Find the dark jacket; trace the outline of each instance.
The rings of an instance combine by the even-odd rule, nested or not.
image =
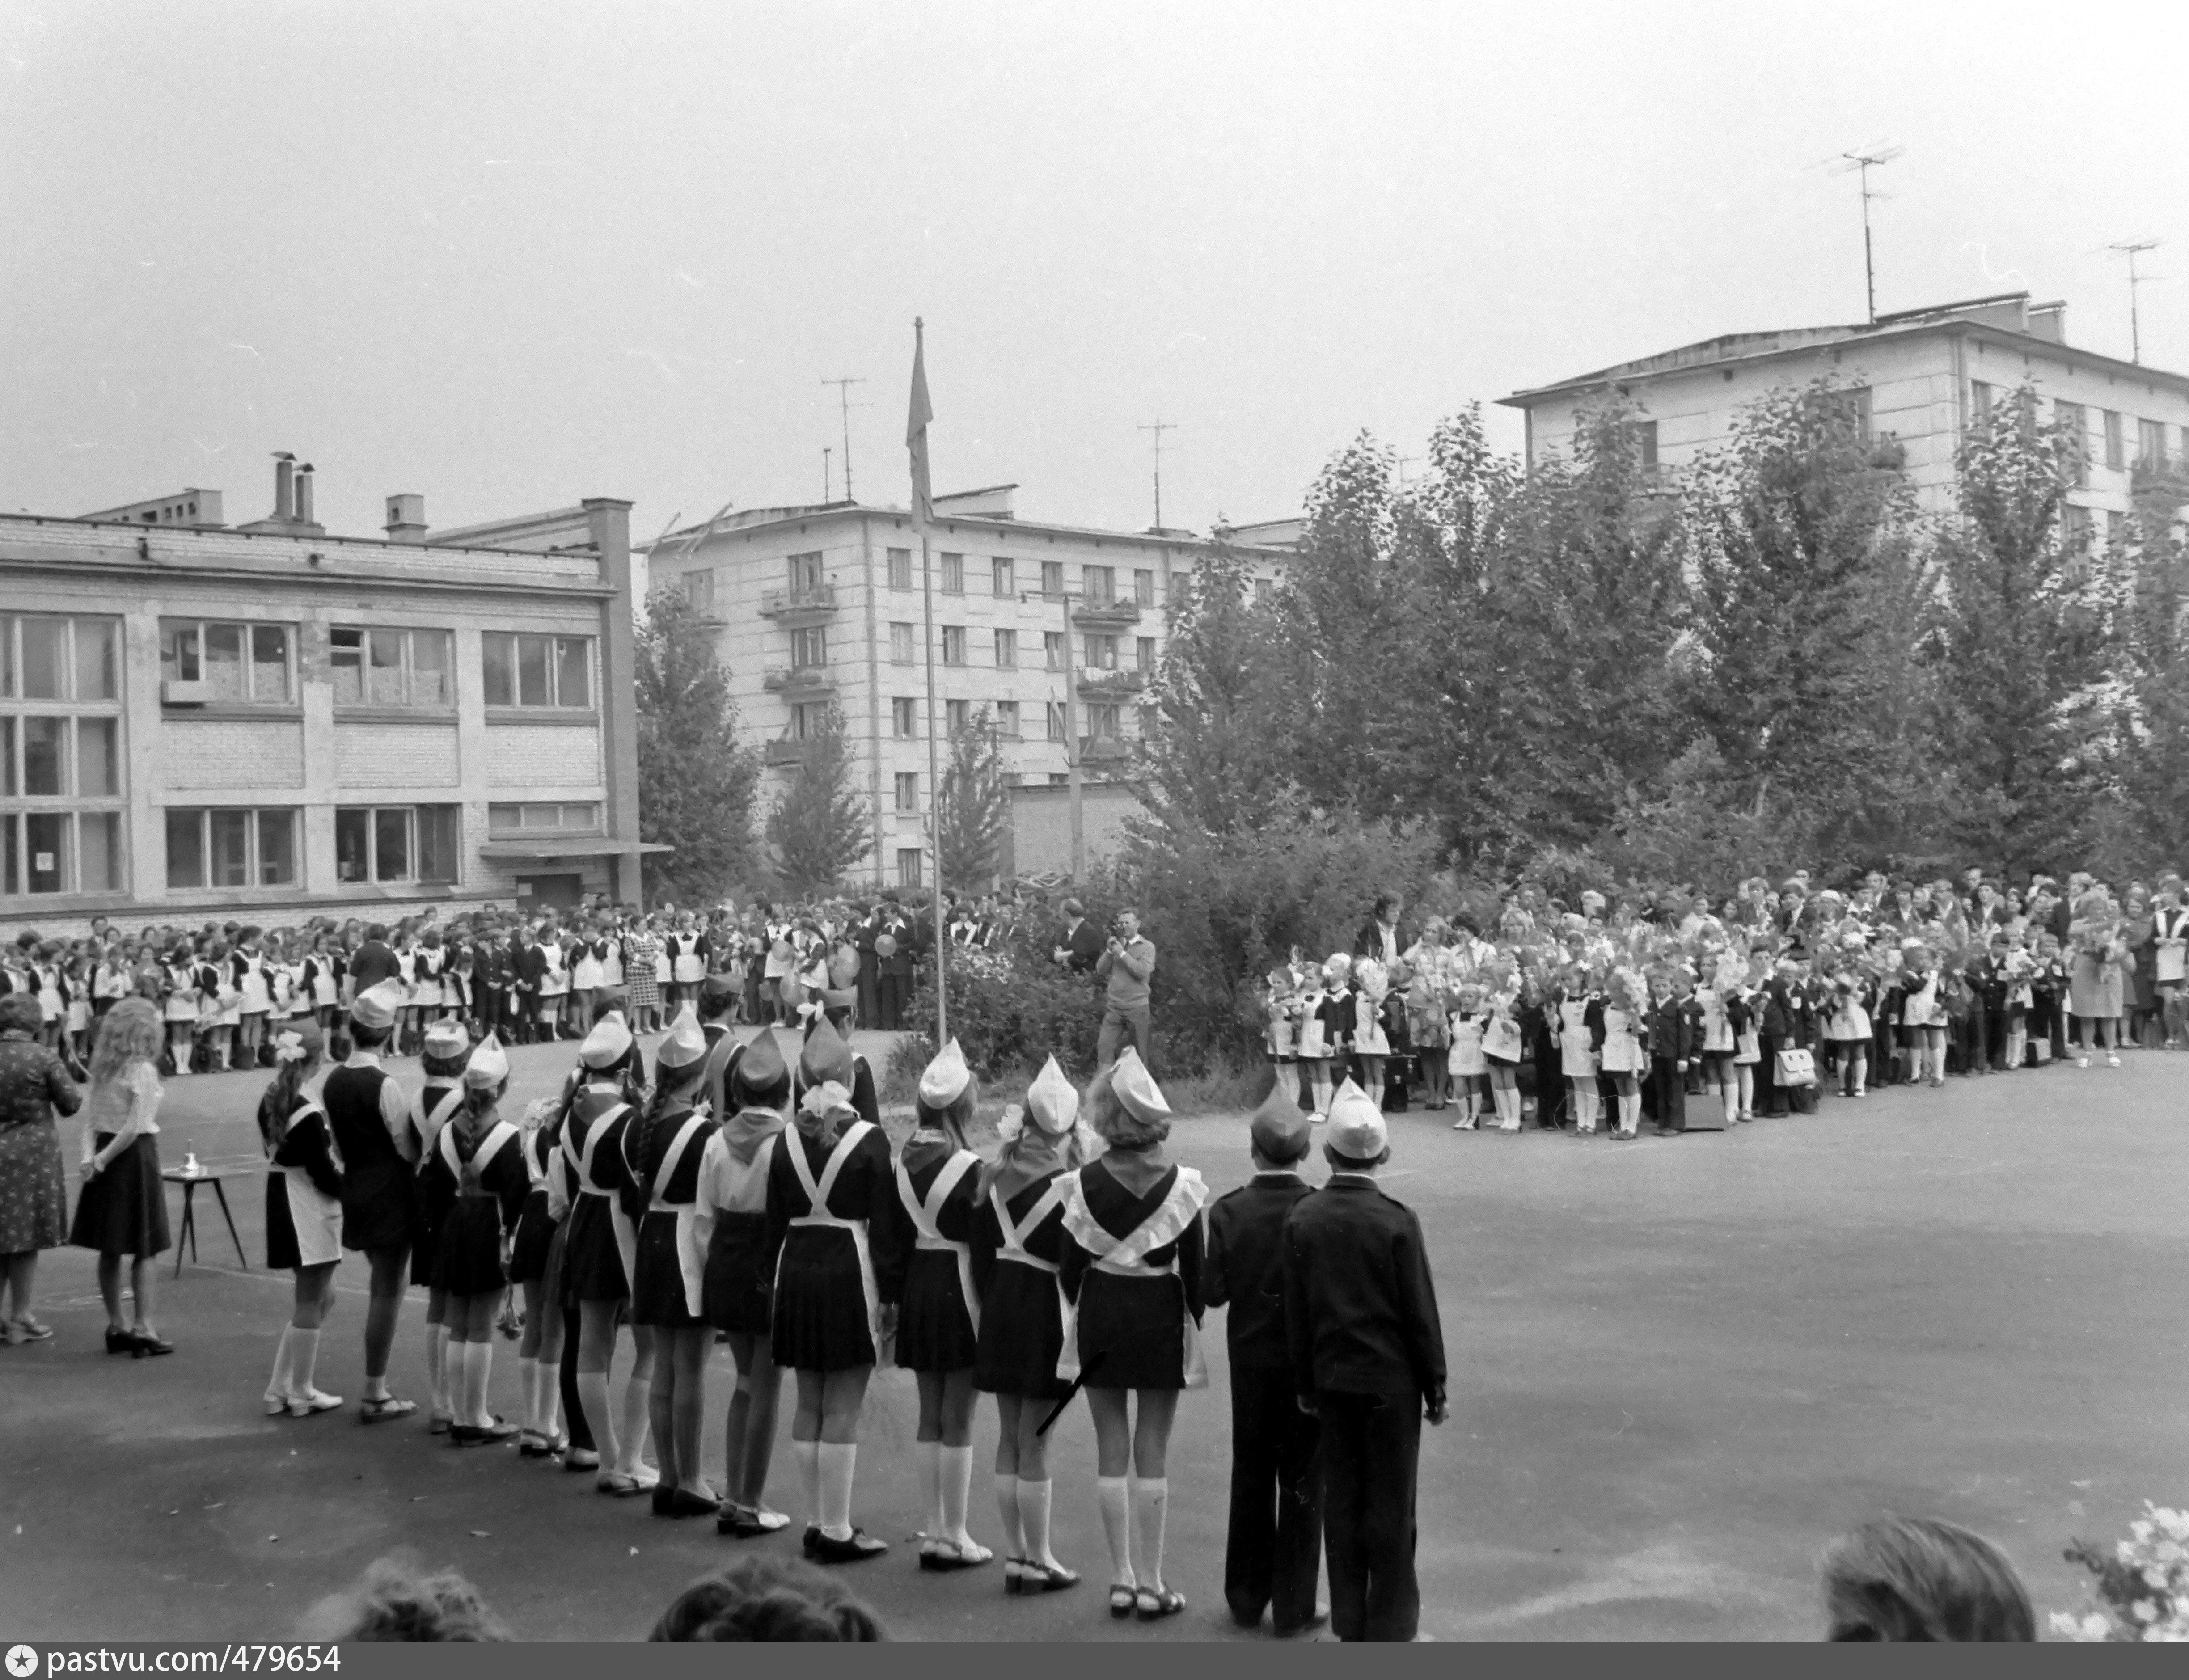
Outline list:
[[[1434,1402],[1444,1394],[1446,1370],[1440,1317],[1423,1235],[1417,1218],[1366,1175],[1341,1174],[1295,1204],[1285,1225],[1282,1283],[1288,1345],[1297,1386],[1304,1392],[1391,1394],[1412,1391]]]
[[[1381,925],[1372,914],[1357,932],[1352,954],[1356,959],[1365,957],[1383,960],[1383,952]],[[1395,925],[1394,954],[1401,957],[1418,941],[1417,931],[1402,919]]]
[[[1106,947],[1104,936],[1090,919],[1083,918],[1077,927],[1061,936],[1059,943],[1069,952],[1066,967],[1072,973],[1091,976]]]
[[[354,995],[400,973],[400,961],[389,946],[382,941],[369,940],[362,943],[348,961],[348,974],[353,984]]]
[[[1270,1370],[1290,1368],[1282,1293],[1283,1232],[1292,1208],[1312,1190],[1295,1172],[1259,1172],[1250,1182],[1217,1199],[1209,1208],[1204,1294],[1208,1305],[1228,1305],[1227,1342],[1232,1366]]]

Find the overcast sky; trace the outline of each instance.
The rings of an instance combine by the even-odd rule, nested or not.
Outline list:
[[[610,495],[633,499],[639,536],[717,510],[820,498],[826,446],[844,482],[834,376],[864,376],[851,422],[855,489],[864,501],[907,499],[902,431],[914,314],[927,319],[936,489],[1017,481],[1021,516],[1139,528],[1151,517],[1148,421],[1165,419],[1164,523],[1195,528],[1289,514],[1327,454],[1364,427],[1413,455],[1439,416],[1597,365],[1731,331],[1860,320],[1864,280],[1856,184],[1819,165],[1865,142],[1903,143],[1875,214],[1881,310],[2022,286],[2067,300],[2071,341],[2127,355],[2127,286],[2108,241],[2161,235],[2142,319],[2146,360],[2189,370],[2188,8],[2181,4],[1466,4],[1257,3],[648,4],[0,1],[0,507],[68,515],[191,484],[224,489],[231,522],[269,511],[273,449],[317,463],[320,518],[338,533],[377,534],[385,494],[421,491],[437,527]],[[1518,417],[1491,409],[1493,435],[1517,450]]]

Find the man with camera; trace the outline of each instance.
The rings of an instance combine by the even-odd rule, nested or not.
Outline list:
[[[1105,1066],[1114,1061],[1125,1044],[1132,1043],[1143,1063],[1151,1063],[1151,1034],[1149,981],[1157,958],[1156,947],[1140,934],[1137,913],[1129,908],[1118,911],[1116,926],[1094,967],[1095,976],[1106,984],[1105,1009],[1098,1040],[1098,1063]]]

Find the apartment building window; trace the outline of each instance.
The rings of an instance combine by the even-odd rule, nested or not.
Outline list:
[[[1140,636],[1135,639],[1135,668],[1143,673],[1152,672],[1156,665],[1156,638],[1150,636]]]
[[[899,815],[915,815],[919,810],[918,775],[913,772],[899,772],[894,775],[894,810]]]
[[[824,667],[828,662],[825,627],[820,626],[793,630],[790,633],[792,669],[805,670]]]
[[[1113,635],[1091,634],[1084,636],[1083,668],[1091,671],[1117,670],[1119,638]]]
[[[1082,594],[1086,605],[1096,608],[1108,607],[1115,602],[1115,569],[1106,566],[1086,565],[1081,568]]]
[[[829,707],[827,702],[810,701],[795,703],[792,705],[789,738],[797,742],[811,739],[821,735],[827,727]]]
[[[823,553],[817,552],[787,556],[788,585],[792,596],[808,596],[817,594],[823,586]]]
[[[964,625],[945,625],[942,630],[942,661],[947,665],[964,665],[966,662],[966,631]]]
[[[2065,433],[2067,444],[2070,453],[2069,472],[2071,483],[2079,489],[2089,486],[2089,444],[2087,412],[2083,404],[2056,399],[2054,404],[2054,423]]]
[[[0,616],[0,895],[117,892],[124,889],[121,858],[122,772],[118,621],[111,619],[24,614]]]
[[[443,630],[414,630],[335,626],[330,632],[330,665],[334,703],[338,705],[371,705],[425,709],[448,709],[455,706],[453,632]],[[711,574],[693,574],[687,580],[704,575],[711,583]]]
[[[1014,562],[1010,558],[998,557],[992,560],[993,593],[998,598],[1008,598],[1015,595]]]
[[[1068,738],[1066,726],[1066,709],[1063,704],[1053,701],[1047,703],[1046,733],[1047,739],[1052,742],[1063,742]]]
[[[454,884],[458,879],[461,807],[452,804],[409,806],[341,807],[336,811],[336,874],[340,883],[408,882]]]
[[[1274,597],[1274,585],[1272,580],[1268,579],[1256,579],[1253,584],[1253,597],[1256,606],[1266,605]]]
[[[186,619],[161,620],[161,673],[164,682],[204,683],[208,700],[255,704],[290,704],[294,698],[295,629],[290,625]]]
[[[292,809],[169,808],[165,813],[167,885],[173,890],[183,890],[290,886],[297,884],[296,848],[299,814]]]
[[[1014,670],[1016,666],[1017,648],[1015,630],[998,629],[994,633],[995,665],[999,670]]]
[[[2116,471],[2123,470],[2126,465],[2123,417],[2119,411],[2101,410],[2105,463],[2107,469]]]
[[[893,664],[908,665],[915,662],[914,625],[907,622],[892,622],[890,626],[890,657]]]
[[[898,697],[891,700],[893,735],[899,738],[914,738],[919,734],[917,701],[911,698]]]
[[[1041,562],[1041,591],[1045,597],[1053,600],[1061,598],[1065,594],[1063,563],[1055,561]]]
[[[970,702],[964,699],[946,699],[946,729],[952,738],[964,733],[970,729]]]
[[[2138,448],[2136,465],[2139,470],[2153,473],[2164,472],[2167,463],[2166,429],[2164,422],[2140,419],[2138,422]]]
[[[1987,382],[1971,380],[1970,388],[1971,416],[1980,422],[1988,422],[1996,398],[1994,386]]]
[[[996,702],[995,715],[998,733],[1004,739],[1015,740],[1021,738],[1021,716],[1020,703],[1014,699]]]
[[[913,587],[911,551],[908,548],[889,548],[887,553],[888,585],[892,590],[908,591]]]
[[[1116,739],[1121,735],[1121,708],[1117,704],[1101,704],[1087,707],[1088,733],[1090,738],[1100,739]]]
[[[1044,634],[1045,667],[1049,671],[1062,671],[1066,668],[1066,637],[1063,632],[1049,631]]]
[[[945,552],[941,557],[942,573],[941,589],[945,594],[963,594],[964,586],[964,555]]]
[[[1658,425],[1654,420],[1628,422],[1627,431],[1635,463],[1644,472],[1654,472],[1659,465],[1658,445]]]
[[[1858,439],[1867,445],[1873,438],[1872,393],[1869,387],[1850,387],[1841,389],[1835,395],[1839,411],[1843,413]]]
[[[682,580],[687,602],[695,614],[708,615],[713,613],[716,593],[716,573],[712,570],[693,570],[684,573]]]
[[[489,809],[489,832],[495,834],[551,831],[570,833],[599,832],[602,825],[598,802],[490,803]]]
[[[2070,546],[2079,549],[2088,546],[2092,532],[2092,521],[2090,509],[2069,503],[2062,509],[2062,526],[2064,537]]]
[[[482,636],[484,702],[488,706],[582,709],[591,706],[591,637],[488,632]]]
[[[922,885],[922,849],[916,847],[900,847],[897,852],[897,885],[902,890],[917,890]]]
[[[1143,608],[1154,607],[1156,600],[1155,573],[1151,569],[1140,568],[1134,571],[1134,602]]]

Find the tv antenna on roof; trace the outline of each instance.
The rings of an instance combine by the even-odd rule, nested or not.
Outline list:
[[[841,415],[843,450],[846,458],[846,501],[853,501],[851,458],[849,435],[849,411],[851,407],[865,407],[872,404],[865,403],[852,405],[848,399],[848,388],[857,384],[867,382],[863,377],[823,378],[821,382],[824,386],[834,386],[838,389]]]
[[[1162,529],[1160,461],[1162,450],[1162,435],[1164,432],[1176,428],[1175,423],[1164,421],[1158,418],[1156,421],[1138,426],[1138,429],[1152,433],[1154,512],[1154,530]]]
[[[2138,288],[2145,280],[2160,277],[2138,274],[2136,260],[2140,254],[2154,249],[2164,241],[2155,236],[2115,242],[2105,248],[2124,256],[2127,259],[2131,319],[2132,362],[2141,363]]]
[[[1902,155],[1905,148],[1898,144],[1881,143],[1841,154],[1830,172],[1835,175],[1858,172],[1860,178],[1864,248],[1867,320],[1872,325],[1875,323],[1874,257],[1869,207],[1872,199],[1888,195],[1869,185],[1869,171],[1889,162]]]

